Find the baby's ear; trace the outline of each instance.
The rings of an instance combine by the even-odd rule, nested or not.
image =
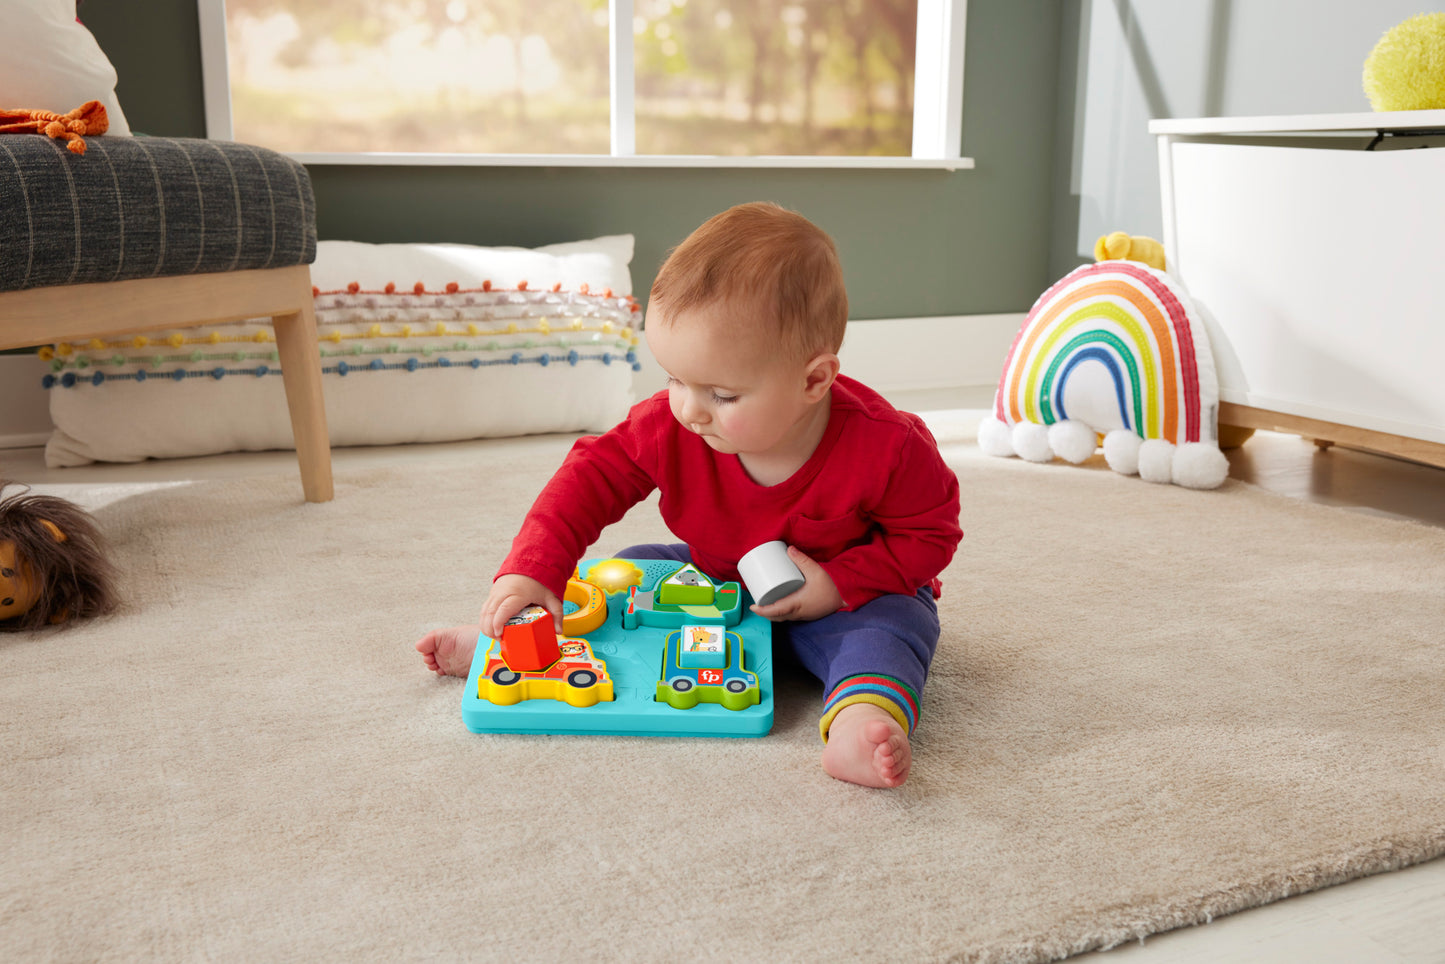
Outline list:
[[[65,542],[67,537],[58,526],[48,520],[40,519],[40,524],[48,530],[56,542]]]
[[[805,370],[805,392],[810,399],[820,400],[836,379],[840,369],[840,361],[837,355],[831,352],[822,352],[810,359]]]

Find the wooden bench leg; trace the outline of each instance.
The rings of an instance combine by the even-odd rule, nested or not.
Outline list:
[[[273,316],[273,323],[305,499],[309,502],[330,502],[334,494],[329,439],[325,414],[320,357],[315,316],[308,276],[301,309],[295,312]]]

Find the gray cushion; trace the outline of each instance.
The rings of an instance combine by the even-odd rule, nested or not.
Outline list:
[[[306,264],[314,261],[316,244],[315,203],[309,178],[303,166],[271,150],[235,142],[153,137],[87,137],[88,152],[78,156],[50,137],[26,134],[0,137],[0,291],[50,286]]]

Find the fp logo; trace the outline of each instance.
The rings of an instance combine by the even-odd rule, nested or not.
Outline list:
[[[698,683],[701,685],[721,685],[723,681],[723,671],[716,669],[700,669],[698,672]]]

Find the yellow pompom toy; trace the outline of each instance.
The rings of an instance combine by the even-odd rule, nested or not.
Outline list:
[[[1445,108],[1445,13],[1427,13],[1411,17],[1387,31],[1365,60],[1363,75],[1364,89],[1375,111],[1427,110]]]

